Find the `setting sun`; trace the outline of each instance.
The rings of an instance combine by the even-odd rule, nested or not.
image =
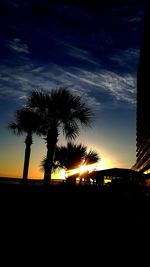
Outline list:
[[[91,172],[96,169],[96,164],[91,164],[89,165],[82,165],[78,168],[70,170],[69,170],[66,172],[67,176],[73,175],[78,173],[81,174],[87,171],[90,172]]]

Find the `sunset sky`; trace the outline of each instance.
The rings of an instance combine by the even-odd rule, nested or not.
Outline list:
[[[94,0],[89,4],[82,0],[78,1],[22,0],[0,0],[0,26],[1,30],[0,39],[0,128],[0,176],[21,177],[23,167],[25,142],[25,136],[16,137],[7,130],[8,122],[13,120],[15,110],[22,107],[29,92],[34,89],[41,88],[49,90],[56,87],[65,86],[79,94],[95,114],[95,120],[92,128],[82,129],[80,135],[75,142],[80,142],[99,153],[101,158],[98,168],[103,169],[116,167],[129,168],[135,163],[136,143],[136,76],[143,26],[143,22],[145,11],[145,0],[124,0],[120,1],[114,0]],[[32,147],[29,178],[42,178],[43,174],[40,170],[40,162],[46,153],[46,147],[43,140],[35,136]],[[59,144],[65,144],[65,138],[60,135]]]

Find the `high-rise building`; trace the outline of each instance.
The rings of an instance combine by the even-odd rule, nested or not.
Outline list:
[[[137,77],[137,155],[136,153],[137,158],[136,163],[133,167],[135,169],[139,171],[149,173],[150,171],[150,25],[150,1],[147,1],[147,4],[144,25],[144,29],[142,42],[138,68]]]

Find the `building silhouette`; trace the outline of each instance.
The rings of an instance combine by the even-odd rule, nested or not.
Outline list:
[[[137,139],[137,146],[136,163],[133,167],[133,169],[143,172],[148,173],[150,172],[150,95],[150,66],[149,68],[150,62],[150,25],[150,1],[147,1],[146,11],[144,24],[144,28],[142,40],[141,49],[137,74],[137,127],[136,131]]]

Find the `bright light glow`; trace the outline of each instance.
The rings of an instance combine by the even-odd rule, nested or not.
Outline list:
[[[85,165],[81,165],[78,169],[79,173],[82,174],[87,171],[87,166]]]
[[[111,179],[104,179],[104,184],[110,183],[111,181]]]
[[[100,170],[108,169],[113,167],[113,164],[111,159],[106,158],[102,158],[97,166],[97,169]]]
[[[52,179],[60,179],[65,180],[66,178],[66,173],[64,169],[62,169],[56,172],[52,173]]]
[[[147,170],[143,173],[148,174],[150,173],[150,169]]]
[[[70,170],[69,170],[66,172],[68,176],[70,176],[78,173],[81,174],[87,171],[90,172],[91,172],[97,168],[97,165],[95,164],[92,164],[88,165],[82,165],[78,168]]]

